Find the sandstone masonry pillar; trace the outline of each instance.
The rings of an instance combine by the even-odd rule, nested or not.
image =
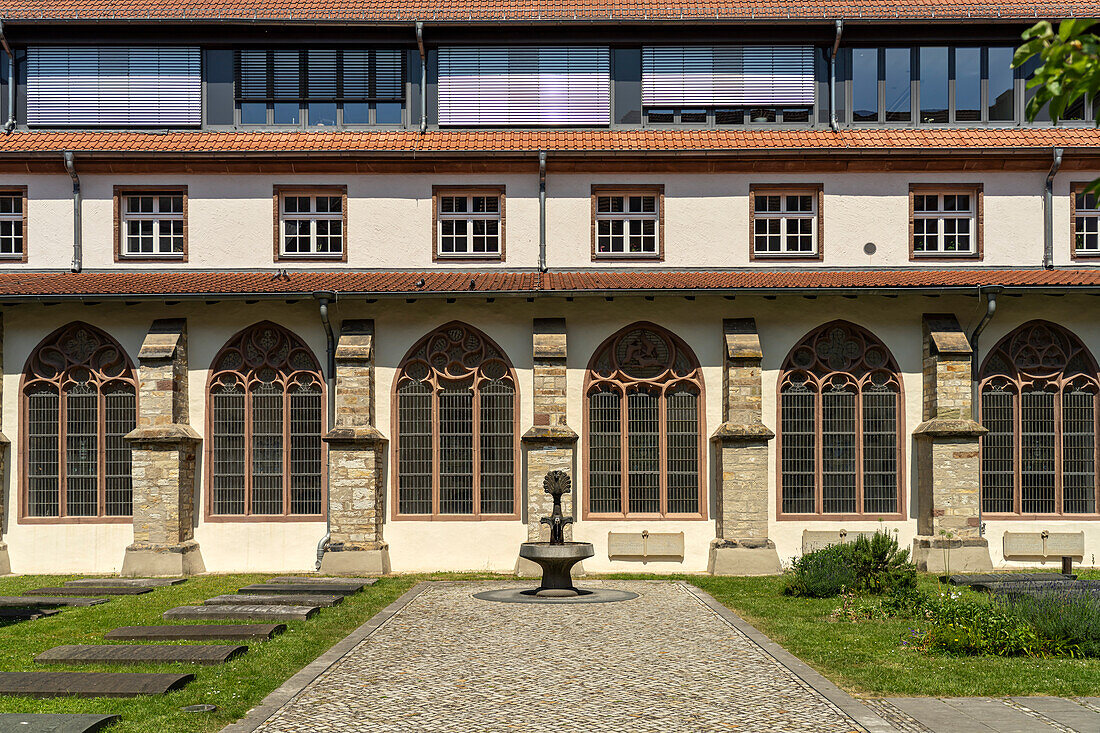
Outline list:
[[[754,318],[723,320],[724,375],[723,380],[723,415],[725,422],[717,428],[711,439],[715,446],[720,476],[717,497],[716,538],[711,544],[708,572],[715,575],[766,575],[782,572],[775,545],[768,537],[768,490],[769,442],[775,434],[762,423],[762,395],[761,378],[762,350]]]
[[[551,514],[553,500],[543,491],[543,481],[547,473],[553,470],[565,471],[573,480],[574,491],[562,497],[563,514],[577,517],[575,469],[575,447],[579,435],[567,425],[567,339],[565,318],[534,318],[533,335],[534,424],[522,437],[526,482],[525,486],[528,541],[549,541],[549,526],[541,523],[541,517]],[[542,572],[536,564],[523,558],[517,560],[516,574],[526,577],[538,577]],[[572,540],[572,526],[565,527],[565,541]],[[573,569],[574,575],[582,572],[578,563]]]
[[[335,426],[323,437],[328,447],[328,501],[329,539],[324,548],[320,571],[326,574],[384,574],[390,571],[388,546],[383,539],[385,488],[383,461],[386,439],[374,426],[375,412],[374,354],[373,350],[374,320],[343,320],[335,352],[336,371]]]
[[[945,553],[949,553],[950,571],[978,572],[992,569],[987,540],[980,533],[980,436],[986,432],[972,417],[972,349],[954,314],[925,314],[923,321],[923,421],[914,432],[917,442],[917,473],[918,535],[914,541],[913,560],[921,571],[939,573],[945,572]]]
[[[179,576],[205,572],[205,566],[193,534],[196,454],[202,439],[189,424],[188,404],[187,328],[185,319],[156,319],[152,324],[139,352],[139,386],[137,427],[125,437],[132,449],[133,518],[134,541],[126,550],[121,575],[126,576]]]
[[[3,524],[6,516],[4,500],[5,495],[0,491],[0,575],[6,575],[11,573],[7,544],[2,541]],[[0,477],[4,476],[4,471],[7,466],[10,446],[10,440],[0,431]],[[0,419],[2,419],[3,391],[3,338],[4,334],[3,327],[3,314],[0,312]]]

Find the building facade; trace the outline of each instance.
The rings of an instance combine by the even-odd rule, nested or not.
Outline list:
[[[557,468],[573,477],[571,537],[596,545],[587,571],[769,573],[811,548],[885,528],[928,570],[1097,561],[1098,524],[1100,205],[1083,187],[1100,175],[1094,103],[1086,99],[1058,123],[1024,118],[1029,68],[1011,69],[1012,48],[1035,17],[1087,16],[1093,6],[1057,3],[891,6],[843,2],[790,10],[770,5],[528,5],[150,2],[119,7],[75,0],[7,4],[0,77],[0,313],[2,319],[3,541],[11,571],[173,574],[215,571],[519,570],[518,543],[545,537],[543,476]]]

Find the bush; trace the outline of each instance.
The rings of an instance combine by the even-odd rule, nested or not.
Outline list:
[[[1000,656],[1043,656],[1046,648],[1039,635],[1029,623],[1002,605],[974,595],[956,591],[927,596],[924,603],[925,615],[931,622],[925,641],[929,648],[940,649],[951,653],[968,655],[989,654]]]
[[[856,589],[878,594],[898,592],[916,587],[916,566],[909,562],[909,549],[899,549],[897,540],[886,532],[879,530],[869,537],[861,534],[852,545],[851,560],[856,576]]]
[[[1014,595],[999,602],[1007,610],[1030,624],[1052,649],[1062,648],[1074,651],[1074,656],[1100,657],[1100,597],[1054,589],[1045,589],[1036,595]]]
[[[783,592],[786,595],[820,598],[836,596],[845,589],[854,587],[856,579],[855,571],[851,562],[851,545],[840,544],[829,546],[806,554],[794,561],[791,569],[787,574]]]

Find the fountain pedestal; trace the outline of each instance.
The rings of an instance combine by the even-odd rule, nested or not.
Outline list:
[[[534,591],[535,595],[546,597],[564,597],[578,595],[582,592],[573,586],[570,570],[578,562],[595,554],[592,543],[576,542],[557,544],[549,542],[527,542],[520,545],[519,556],[537,563],[542,569],[542,580],[540,586]]]

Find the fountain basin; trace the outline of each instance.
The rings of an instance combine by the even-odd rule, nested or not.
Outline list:
[[[519,556],[538,564],[543,570],[541,585],[532,594],[544,597],[564,597],[578,595],[582,592],[573,586],[570,571],[573,565],[586,558],[594,556],[594,548],[591,543],[581,542],[568,542],[557,544],[546,542],[525,542],[520,545]]]

